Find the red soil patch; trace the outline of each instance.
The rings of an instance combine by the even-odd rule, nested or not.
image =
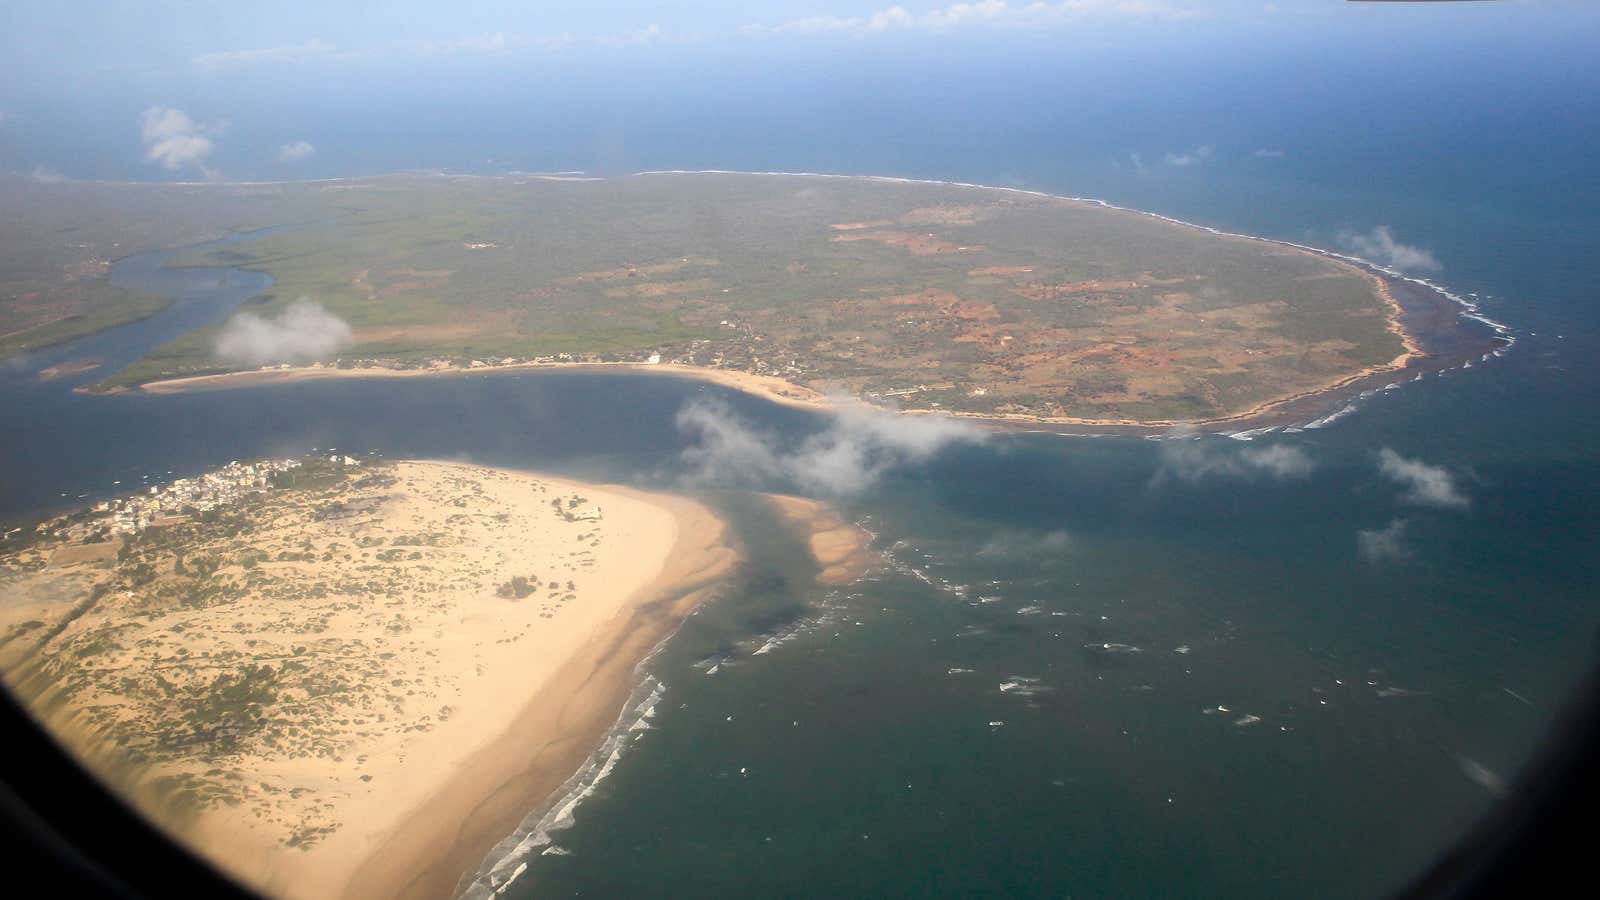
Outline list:
[[[441,280],[395,281],[368,295],[374,298],[379,298],[393,296],[398,294],[430,289],[442,286],[447,282]]]
[[[836,235],[831,239],[836,242],[868,240],[907,250],[914,255],[936,255],[960,252],[970,252],[985,249],[980,246],[958,245],[933,233],[917,233],[898,231],[868,231],[866,232],[853,232]]]
[[[1139,282],[1130,280],[1091,280],[1056,284],[1034,283],[1013,288],[1014,292],[1030,300],[1043,301],[1058,299],[1062,297],[1089,294],[1103,294],[1114,295],[1120,292],[1135,290],[1141,286]],[[1101,300],[1112,299],[1108,297]]]
[[[851,231],[881,227],[896,224],[890,220],[880,220],[882,221],[839,223],[828,226],[837,231]]]
[[[980,206],[962,205],[921,207],[909,211],[900,217],[900,223],[905,225],[924,226],[934,225],[947,226],[976,224],[985,208]]]
[[[996,276],[1009,277],[1031,274],[1035,271],[1033,266],[992,266],[971,269],[966,273],[970,277]]]

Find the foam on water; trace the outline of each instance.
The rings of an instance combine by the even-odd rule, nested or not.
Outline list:
[[[651,675],[644,674],[598,749],[581,768],[564,782],[547,808],[530,814],[516,829],[493,848],[484,862],[460,891],[461,897],[483,900],[503,894],[528,869],[528,860],[539,851],[553,855],[565,855],[568,851],[553,847],[553,833],[572,826],[577,809],[613,771],[626,750],[648,731],[667,686]],[[671,636],[657,644],[635,670],[643,673]]]
[[[1014,675],[997,685],[1000,693],[1028,698],[1051,691],[1051,687],[1042,683],[1039,677]]]

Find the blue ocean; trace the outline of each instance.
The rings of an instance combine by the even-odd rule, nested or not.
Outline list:
[[[306,175],[329,177],[398,170],[627,172],[675,168],[880,174],[973,182],[1092,197],[1224,229],[1356,252],[1387,233],[1415,268],[1510,328],[1516,343],[1506,355],[1368,397],[1327,426],[1237,439],[1215,434],[1178,441],[1008,433],[896,468],[841,504],[890,560],[884,571],[843,589],[812,586],[804,561],[761,528],[738,484],[703,484],[707,498],[748,531],[753,571],[742,591],[704,608],[650,662],[618,730],[552,810],[540,810],[489,859],[471,891],[515,896],[1362,896],[1401,886],[1504,796],[1596,651],[1600,517],[1600,173],[1600,71],[1584,56],[1595,35],[1551,30],[1210,32],[1134,42],[1092,32],[1058,43],[1020,36],[952,46],[938,57],[891,40],[775,54],[664,48],[647,55],[410,86],[426,116],[384,107],[361,78],[288,106],[282,85],[258,84],[260,104],[233,124],[235,138],[288,114],[324,148]],[[400,456],[460,456],[659,486],[680,483],[697,438],[675,418],[686,404],[716,400],[753,427],[801,440],[831,427],[824,419],[697,384],[617,375],[520,374],[390,384],[343,382],[164,397],[86,397],[4,376],[5,520],[172,472],[182,475],[244,456],[340,447]],[[193,304],[91,340],[107,359],[217,314],[261,287],[245,273],[195,270],[167,285],[158,255],[118,264],[126,283],[191,293]],[[1240,453],[1291,446],[1313,464],[1301,478],[1230,477]],[[1394,457],[1447,473],[1452,499],[1432,503],[1385,472]],[[82,176],[130,177],[112,153],[74,150]],[[216,164],[237,178],[271,175],[243,152]],[[1187,477],[1196,459],[1225,475]]]

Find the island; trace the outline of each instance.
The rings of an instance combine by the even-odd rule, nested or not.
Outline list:
[[[400,176],[278,185],[187,187],[189,198],[161,197],[162,209],[180,224],[192,205],[196,221],[288,224],[244,239],[173,253],[167,266],[241,268],[271,275],[273,285],[238,312],[269,324],[311,303],[339,338],[302,351],[281,341],[258,355],[225,338],[227,321],[186,333],[98,383],[97,390],[193,390],[298,378],[452,374],[549,366],[606,366],[716,380],[778,401],[821,406],[841,395],[908,412],[939,412],[1013,424],[1065,424],[1154,429],[1186,424],[1271,422],[1433,367],[1458,364],[1497,347],[1492,334],[1468,335],[1458,307],[1430,286],[1312,248],[1230,234],[1092,201],[1011,189],[887,178],[781,174],[662,172],[610,178]],[[156,201],[125,197],[119,211]]]
[[[91,770],[149,816],[245,884],[276,897],[446,896],[490,849],[577,770],[613,725],[637,679],[636,667],[700,602],[724,589],[741,556],[716,513],[685,497],[463,463],[361,459],[337,455],[237,463],[8,532],[0,546],[0,669],[7,687]]]

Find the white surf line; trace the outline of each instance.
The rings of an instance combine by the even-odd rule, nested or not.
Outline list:
[[[1481,363],[1505,355],[1518,340],[1512,327],[1484,315],[1478,303],[1426,278],[1408,275],[1394,268],[1361,257],[1287,240],[1227,231],[1161,214],[1115,204],[1099,198],[1054,194],[1037,190],[957,181],[860,174],[713,169],[660,169],[637,171],[626,177],[662,175],[732,175],[794,177],[864,181],[897,184],[934,185],[1000,192],[1045,199],[1079,202],[1150,218],[1220,236],[1284,246],[1351,263],[1431,290],[1460,307],[1458,315],[1488,327],[1504,344],[1482,355]],[[259,186],[303,184],[351,183],[389,178],[430,177],[468,180],[481,179],[533,178],[552,181],[603,181],[601,176],[564,177],[566,172],[544,173],[494,174],[449,173],[436,170],[291,181],[243,182],[145,182],[81,181],[77,183],[113,184],[132,186]],[[1302,430],[1322,428],[1356,411],[1357,403],[1375,393],[1369,391],[1334,413],[1306,423],[1288,426]],[[1050,432],[1070,437],[1098,435]],[[1470,368],[1470,362],[1456,368]],[[1229,432],[1212,432],[1227,436]]]
[[[1426,278],[1406,274],[1394,268],[1357,256],[1286,240],[1227,231],[1161,214],[1119,205],[1097,198],[1053,194],[1038,190],[935,179],[917,179],[893,176],[803,172],[747,171],[716,169],[686,170],[641,170],[634,176],[670,175],[747,175],[843,179],[884,183],[934,185],[1002,192],[1045,199],[1073,201],[1147,217],[1183,227],[1198,229],[1213,235],[1279,245],[1343,261],[1430,289],[1461,308],[1458,316],[1475,321],[1487,327],[1505,343],[1480,357],[1482,362],[1502,356],[1516,343],[1516,335],[1510,327],[1483,314],[1478,303]],[[1294,427],[1300,430],[1324,428],[1336,421],[1357,411],[1357,404],[1377,391],[1368,391],[1335,412]],[[1458,368],[1471,368],[1470,360]],[[1213,432],[1226,436],[1233,436],[1228,432]]]
[[[1221,236],[1281,245],[1353,263],[1395,278],[1419,285],[1434,291],[1462,308],[1463,316],[1487,326],[1508,343],[1484,357],[1500,356],[1515,343],[1515,332],[1507,325],[1483,315],[1478,303],[1424,277],[1408,275],[1396,269],[1361,257],[1287,240],[1227,231],[1154,212],[1123,206],[1098,198],[1056,194],[1030,189],[958,181],[863,174],[713,169],[660,169],[637,171],[626,177],[661,175],[740,175],[821,178],[901,184],[935,185],[1001,192],[1046,199],[1074,201],[1143,216]],[[251,181],[180,181],[160,182],[102,179],[69,179],[70,183],[135,187],[259,187],[304,184],[343,184],[384,179],[424,177],[470,180],[533,178],[556,181],[605,181],[605,176],[592,176],[580,169],[551,172],[520,172],[497,174],[453,173],[436,170],[421,170],[372,175],[342,176],[314,179]]]
[[[1534,703],[1524,696],[1506,686],[1502,686],[1501,690],[1510,696],[1532,709],[1536,708]]]
[[[458,882],[457,896],[471,900],[486,900],[503,895],[526,871],[536,851],[554,846],[555,833],[571,827],[577,810],[596,790],[648,728],[669,685],[652,674],[654,662],[702,605],[698,604],[671,632],[657,641],[632,670],[636,681],[621,711],[596,748],[574,774],[570,775],[546,801],[547,807],[530,813],[507,835],[499,841],[479,863],[477,869]]]
[[[577,810],[599,787],[634,743],[638,732],[648,730],[667,686],[653,677],[647,676],[636,688],[602,742],[578,770],[561,785],[548,809],[534,821],[530,816],[490,851],[459,896],[481,900],[501,895],[527,871],[528,863],[538,850],[554,847],[555,833],[571,827]]]

